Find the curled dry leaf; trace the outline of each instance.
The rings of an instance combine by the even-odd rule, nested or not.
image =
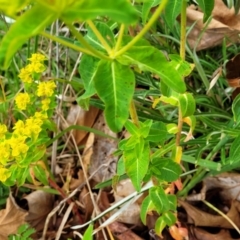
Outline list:
[[[139,201],[133,203],[124,211],[122,211],[118,217],[118,221],[129,224],[132,224],[137,226],[141,226],[143,225],[141,221],[139,216],[140,216],[141,205],[140,205]],[[131,194],[136,191],[130,179],[126,179],[119,182],[116,187],[116,192],[114,192],[114,196],[115,200],[114,204],[125,198],[127,196]],[[111,213],[113,214],[118,210],[114,211]]]
[[[19,207],[16,203],[14,199],[11,194],[10,195],[7,200],[6,207],[5,209],[1,210],[0,211],[0,239],[2,240],[7,239],[8,235],[12,234],[16,234],[17,232],[18,227],[27,222],[25,222],[25,218],[28,214],[27,211],[24,210]]]
[[[118,161],[118,157],[113,156],[113,153],[117,150],[117,146],[118,142],[113,139],[99,136],[95,135],[95,138],[91,148],[91,144],[88,144],[88,149],[92,149],[91,150],[92,154],[90,154],[88,156],[85,161],[86,162],[90,161],[89,160],[90,155],[91,155],[90,162],[89,174],[92,175],[93,173],[93,179],[98,183],[110,178],[115,174],[117,161]],[[104,117],[102,112],[96,121],[96,122],[93,127],[94,128],[101,131],[110,136],[117,138],[117,134],[111,131],[105,122],[105,121]]]
[[[28,215],[25,219],[32,227],[38,231],[43,229],[45,222],[47,216],[52,209],[53,208],[54,198],[52,194],[42,191],[38,190],[31,193],[24,198],[28,201],[29,213]]]
[[[187,202],[179,199],[178,201],[181,206],[186,210],[188,217],[188,223],[193,224],[196,226],[217,227],[233,229],[234,228],[231,224],[231,223],[221,216],[219,215],[213,215],[205,212],[193,206]],[[238,228],[240,227],[240,203],[237,201],[233,201],[230,209],[226,215],[233,221]]]
[[[87,111],[83,109],[78,105],[72,105],[69,110],[67,118],[67,124],[64,124],[63,127],[64,129],[72,125],[77,125],[81,126],[92,127],[94,123],[99,112],[99,109],[95,108],[96,107],[91,106],[88,111]],[[77,144],[78,145],[80,145],[84,143],[84,140],[88,133],[89,132],[77,130],[73,130],[72,133]]]
[[[214,8],[212,14],[212,19],[204,32],[200,41],[196,48],[197,51],[208,48],[216,46],[222,44],[222,40],[226,37],[232,43],[239,41],[240,23],[240,14],[235,15],[234,8],[230,9],[224,4],[222,0],[215,0]],[[188,26],[192,26],[194,24],[193,28],[190,32],[188,36],[188,42],[191,48],[195,48],[196,42],[205,26],[203,23],[203,13],[199,10],[192,6],[187,8],[187,22]]]
[[[195,227],[191,227],[190,229],[190,233],[193,237],[189,239],[200,240],[233,240],[232,236],[230,234],[229,230],[225,230],[225,229],[220,230],[220,232],[213,234],[214,233],[210,233],[200,228]],[[240,238],[234,238],[234,240],[240,240]]]

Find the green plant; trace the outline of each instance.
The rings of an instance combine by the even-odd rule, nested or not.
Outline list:
[[[30,237],[34,232],[35,234],[35,229],[31,228],[28,224],[25,224],[21,225],[18,229],[16,234],[11,234],[13,235],[8,236],[8,240],[32,240],[32,238]]]
[[[140,191],[144,184],[152,179],[154,183],[143,203],[141,215],[142,221],[146,222],[146,215],[148,211],[155,211],[159,213],[159,217],[156,223],[156,231],[159,235],[166,225],[171,226],[176,222],[176,205],[177,199],[171,190],[180,178],[182,161],[187,173],[192,174],[192,180],[185,179],[184,188],[178,192],[178,196],[185,196],[191,188],[208,174],[214,174],[225,169],[232,169],[237,165],[239,133],[238,124],[238,97],[234,102],[233,106],[234,118],[226,111],[220,107],[214,95],[208,97],[197,93],[192,86],[183,80],[191,74],[200,75],[202,82],[192,81],[205,89],[209,87],[206,74],[195,51],[191,51],[186,45],[186,15],[187,1],[169,0],[160,0],[137,1],[134,5],[124,0],[113,1],[107,0],[103,3],[93,0],[71,1],[55,1],[39,0],[31,4],[27,1],[16,1],[5,8],[4,1],[0,1],[2,5],[1,9],[7,15],[17,19],[2,40],[0,47],[0,64],[7,69],[16,51],[30,38],[38,34],[73,50],[83,53],[79,67],[83,87],[84,93],[79,96],[78,102],[87,106],[89,102],[94,103],[91,97],[97,94],[100,99],[98,103],[104,110],[105,117],[109,127],[117,133],[125,127],[130,134],[130,138],[120,141],[118,153],[121,157],[118,164],[118,170],[113,182],[127,176],[131,179],[136,190]],[[64,23],[73,35],[69,38],[49,34],[48,26],[57,19]],[[155,23],[160,14],[163,18],[164,22],[171,32],[175,32],[175,37],[158,34]],[[197,1],[204,12],[204,21],[208,20],[214,5],[214,1],[201,0]],[[166,50],[167,39],[177,42],[180,54],[172,54],[165,55],[162,50]],[[80,32],[75,28],[74,23],[84,22],[88,33]],[[139,93],[135,91],[135,87],[138,83],[142,83],[150,89]],[[181,12],[181,18],[180,29],[174,27],[175,20]],[[187,51],[189,61],[194,61],[198,73],[193,72],[193,65],[185,61]],[[225,154],[234,138],[233,144],[230,149],[230,158],[226,159]],[[221,151],[220,161],[213,161],[214,157]],[[160,46],[154,46],[154,40],[165,43]],[[192,139],[194,131],[199,134],[200,138]],[[19,18],[15,13],[19,10],[23,11]],[[191,170],[192,165],[197,165],[197,169]],[[145,96],[151,96],[152,101],[147,100]],[[155,12],[151,12],[151,7],[156,7]],[[215,125],[214,120],[218,120],[219,124]],[[183,136],[183,131],[187,136]]]

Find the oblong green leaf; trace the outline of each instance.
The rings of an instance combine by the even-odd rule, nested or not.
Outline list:
[[[109,26],[106,24],[105,23],[96,21],[95,23],[94,21],[95,26],[101,34],[110,47],[113,47],[115,44],[115,38],[113,33]],[[86,41],[96,49],[101,51],[106,52],[106,50],[105,48],[99,40],[98,38],[90,27],[89,26],[88,31],[85,37]]]
[[[170,29],[173,29],[174,24],[177,17],[180,14],[181,10],[182,1],[176,0],[169,0],[165,8],[164,14],[164,18]]]
[[[135,84],[135,80],[134,75],[132,71],[128,66],[124,66],[115,61],[111,61],[101,60],[98,65],[96,72],[94,76],[94,82],[96,90],[101,100],[104,102],[105,106],[104,114],[105,114],[106,121],[111,130],[117,132],[121,130],[127,119],[129,114],[129,109],[130,103],[134,93]]]
[[[90,224],[84,234],[83,239],[84,240],[89,240],[93,239],[92,233],[93,235],[93,226],[94,225]]]
[[[175,91],[179,93],[184,93],[186,90],[186,86],[181,76],[178,72],[171,64],[166,58],[162,52],[155,48],[150,46],[135,46],[137,47],[133,47],[127,52],[122,56],[118,57],[117,60],[121,62],[123,64],[130,65],[128,64],[137,65],[141,70],[145,71],[149,71],[156,74],[160,76],[161,80],[162,81],[170,88]]]
[[[214,7],[214,2],[216,1],[212,0],[196,0],[203,12],[204,13],[203,22],[206,22],[207,20],[210,16]]]
[[[153,158],[150,165],[150,169],[153,175],[159,179],[165,181],[170,182],[174,181],[178,179],[181,173],[181,168],[178,163],[175,162],[171,159],[167,159]]]
[[[165,223],[169,226],[171,226],[176,223],[177,218],[176,217],[172,212],[168,211],[169,212],[164,213],[164,215],[162,216]]]
[[[165,211],[168,211],[170,207],[168,197],[167,199],[167,194],[166,194],[161,186],[157,186],[159,187],[152,187],[149,191],[149,195],[155,207],[159,214]]]
[[[236,138],[235,139],[231,145],[229,155],[230,163],[236,162],[238,161],[239,163],[240,159],[240,135]]]
[[[22,16],[18,18],[16,22],[12,25],[7,33],[2,40],[0,46],[0,64],[3,68],[7,68],[9,64],[11,59],[17,50],[31,37],[36,35],[56,19],[58,18],[58,15],[47,8],[38,4],[36,4],[29,10],[25,12]]]
[[[83,0],[79,1],[75,1],[71,4],[63,11],[62,16],[63,19],[69,21],[86,20],[93,19],[96,17],[101,16],[107,16],[116,21],[121,23],[130,24],[136,22],[138,17],[137,11],[135,9],[128,1],[124,0],[119,0],[115,1],[111,0],[105,0],[104,2],[100,1],[92,0]]]
[[[179,106],[181,110],[182,116],[183,117],[185,117],[193,115],[195,111],[196,105],[195,100],[192,94],[190,93],[183,93],[185,94],[180,94],[178,98],[179,102]]]
[[[94,84],[94,77],[97,67],[99,60],[98,58],[95,58],[89,55],[84,54],[81,59],[80,65],[79,65],[78,69],[84,86],[85,92],[80,98],[81,99],[85,99],[90,97],[94,95],[96,92]]]
[[[148,143],[145,143],[143,150],[140,152],[135,149],[140,149],[137,147],[138,143],[137,145],[136,143],[136,148],[131,150],[126,151],[125,150],[123,155],[124,157],[125,169],[127,174],[131,180],[133,184],[133,185],[137,191],[140,191],[142,181],[147,172],[149,163],[149,159],[150,149]]]
[[[237,95],[232,104],[232,106],[233,118],[236,124],[239,124],[240,120],[240,95]]]
[[[147,196],[143,201],[141,206],[140,217],[144,225],[146,225],[146,217],[148,212],[154,209],[154,206],[151,200],[150,196]]]

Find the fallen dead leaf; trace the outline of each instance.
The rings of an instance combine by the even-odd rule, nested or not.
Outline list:
[[[7,239],[8,235],[12,234],[16,234],[17,232],[18,227],[26,223],[25,219],[28,215],[28,212],[20,208],[16,203],[12,195],[10,194],[7,200],[6,207],[6,209],[1,210],[0,213],[0,239],[2,240]]]
[[[141,238],[133,232],[123,224],[118,222],[115,222],[111,224],[110,223],[109,227],[114,236],[118,238],[116,239],[123,240],[144,240]]]
[[[216,46],[222,44],[223,39],[226,38],[229,43],[234,43],[240,41],[238,36],[240,31],[240,14],[235,15],[234,8],[230,9],[224,4],[222,0],[215,0],[214,8],[212,14],[212,19],[204,32],[200,41],[196,48],[197,51],[208,48]],[[190,26],[194,25],[193,29],[189,32],[187,40],[191,48],[194,48],[201,33],[205,26],[203,22],[203,13],[198,9],[194,6],[187,7],[187,25]]]
[[[66,120],[67,120],[68,125],[65,124],[63,128],[66,128],[72,125],[77,125],[81,126],[92,127],[94,123],[99,112],[99,109],[95,108],[96,107],[91,106],[88,111],[87,111],[83,109],[78,105],[72,105],[69,110],[68,115]],[[72,133],[77,144],[78,145],[79,145],[83,144],[86,136],[87,136],[88,132],[84,131],[77,130],[73,130]]]
[[[217,227],[233,229],[233,226],[226,219],[219,215],[213,215],[203,211],[193,206],[187,202],[179,199],[178,201],[181,206],[186,210],[188,219],[188,223],[193,224],[196,226]],[[230,209],[226,215],[235,223],[238,228],[240,227],[240,204],[237,200],[233,201],[231,206]]]
[[[218,233],[214,234],[208,232],[200,228],[195,227],[191,227],[190,230],[190,232],[192,236],[191,238],[190,236],[190,240],[224,240],[233,240],[232,236],[230,234],[229,230],[221,229]],[[240,238],[233,238],[236,240],[240,240]]]
[[[52,209],[53,207],[54,199],[53,194],[48,193],[40,190],[38,190],[31,193],[24,198],[28,201],[29,213],[28,215],[25,219],[32,227],[38,231],[43,229],[45,222],[47,216]]]
[[[96,135],[92,147],[92,151],[90,163],[89,174],[92,175],[93,173],[93,179],[98,183],[111,178],[115,173],[116,171],[116,167],[118,159],[118,157],[114,156],[113,155],[113,154],[117,149],[118,142],[113,139],[108,138],[99,136]],[[107,125],[104,118],[103,113],[101,113],[96,121],[96,122],[93,127],[94,128],[101,131],[110,136],[117,138],[117,134],[111,131],[110,129]],[[87,148],[91,148],[90,144]],[[90,157],[90,154],[87,156]]]

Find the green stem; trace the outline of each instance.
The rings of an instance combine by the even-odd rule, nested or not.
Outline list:
[[[102,35],[91,20],[88,20],[87,23],[90,27],[98,39],[101,43],[108,53],[110,55],[112,51],[111,47],[109,45]]]
[[[188,1],[184,0],[182,1],[181,16],[181,32],[180,49],[180,55],[183,60],[185,60],[185,54],[186,48],[185,50],[186,42],[186,24],[187,18],[186,16],[187,2]]]
[[[97,57],[94,53],[91,52],[87,49],[83,48],[71,43],[61,39],[62,38],[56,37],[54,36],[45,32],[41,32],[41,35],[45,37],[61,44],[72,49],[78,51],[76,52],[80,52],[85,53],[92,56]]]
[[[130,104],[130,110],[129,108],[131,118],[134,124],[139,127],[139,122],[137,113],[134,101],[133,99]]]
[[[128,50],[138,41],[145,35],[154,23],[159,17],[161,13],[165,7],[168,1],[169,0],[162,0],[161,3],[156,10],[148,22],[143,28],[137,36],[135,37],[126,45],[117,52],[116,52],[114,56],[116,59],[116,57],[121,55]]]
[[[98,51],[94,48],[83,38],[82,34],[78,32],[72,24],[66,23],[67,26],[73,34],[77,39],[85,48],[97,57],[101,59],[110,60],[112,60],[107,56]]]
[[[121,45],[122,41],[123,33],[124,35],[125,25],[123,24],[121,24],[117,40],[114,51],[117,52]]]

